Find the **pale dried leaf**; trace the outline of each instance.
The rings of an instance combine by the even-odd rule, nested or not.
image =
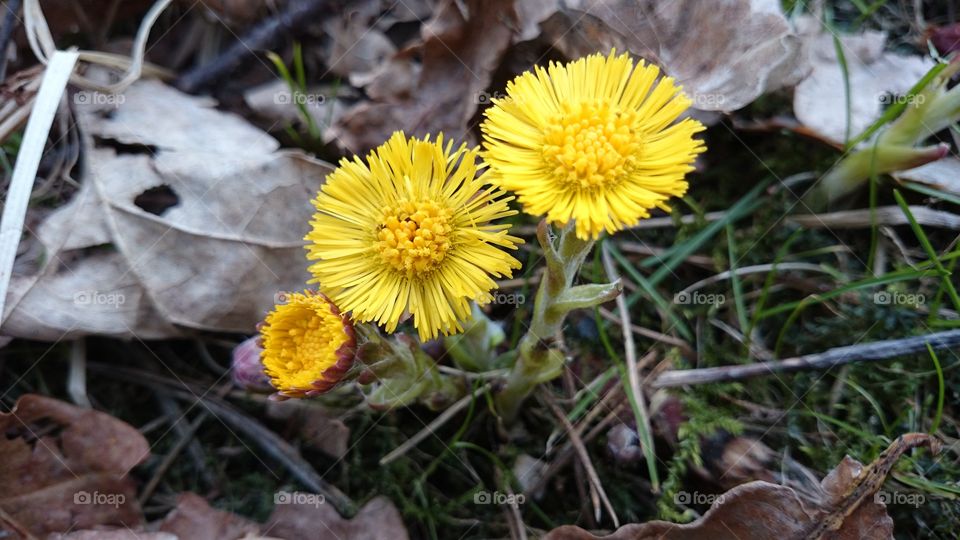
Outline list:
[[[934,66],[932,60],[914,55],[910,56],[884,51],[886,35],[880,32],[871,31],[860,34],[840,36],[846,62],[850,90],[850,137],[854,137],[870,126],[882,113],[886,105],[896,96],[904,94]],[[794,96],[794,113],[802,124],[815,131],[822,137],[839,144],[846,143],[846,93],[842,68],[838,60],[833,34],[821,29],[815,20],[803,19],[800,24],[804,29],[804,40],[811,66],[810,74],[797,85]]]
[[[769,0],[726,0],[711,2],[696,0],[679,0],[668,2],[653,0],[573,0],[543,24],[549,40],[568,57],[574,58],[616,47],[660,65],[684,87],[684,91],[693,99],[695,108],[706,111],[731,111],[742,108],[763,94],[797,82],[805,71],[800,43],[777,3]]]
[[[277,291],[301,289],[307,278],[302,239],[313,211],[310,202],[331,167],[299,153],[280,151],[276,140],[237,117],[215,110],[211,100],[189,96],[155,81],[141,81],[129,88],[118,106],[98,104],[93,97],[77,107],[77,121],[87,138],[82,187],[74,198],[49,216],[37,231],[46,252],[45,265],[37,274],[13,277],[3,329],[5,335],[53,340],[89,334],[104,334],[149,339],[181,335],[184,328],[226,331],[250,331],[272,305]]]
[[[947,157],[916,168],[894,173],[894,177],[900,180],[907,180],[929,185],[941,191],[960,195],[960,159],[953,157]]]

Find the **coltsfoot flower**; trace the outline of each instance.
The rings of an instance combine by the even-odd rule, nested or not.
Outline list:
[[[456,150],[439,135],[436,140],[407,138],[400,131],[363,159],[343,160],[328,178],[314,202],[317,210],[306,238],[313,283],[358,322],[376,321],[392,333],[405,316],[411,315],[422,341],[463,330],[462,323],[470,318],[470,299],[482,304],[490,301],[495,277],[509,276],[521,264],[501,248],[514,249],[522,240],[508,235],[509,225],[492,222],[516,214],[506,204],[511,199],[489,184],[489,173],[477,161],[478,150],[461,146]]]
[[[693,119],[676,120],[692,104],[670,77],[660,78],[659,68],[640,61],[637,66],[627,54],[617,56],[614,50],[607,56],[595,54],[564,65],[556,63],[520,75],[508,84],[506,97],[494,100],[481,127],[484,137],[483,159],[491,165],[493,183],[516,194],[526,213],[545,216],[548,221],[562,226],[575,219],[577,237],[585,240],[628,227],[649,216],[650,209],[657,207],[669,211],[666,201],[672,196],[681,196],[687,191],[686,173],[692,170],[696,155],[705,150],[703,143],[692,136],[705,128]]]
[[[262,357],[264,371],[282,397],[308,397],[328,391],[338,384],[354,363],[356,352],[356,340],[353,325],[326,296],[309,292],[289,294],[287,303],[278,305],[267,316],[260,329],[263,350]]]

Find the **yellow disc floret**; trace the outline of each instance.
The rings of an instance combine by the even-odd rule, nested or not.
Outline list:
[[[295,293],[287,295],[287,302],[276,306],[267,316],[260,330],[262,338],[264,371],[282,396],[299,397],[324,392],[335,386],[352,363],[355,340],[352,327],[349,322],[325,296],[309,293]]]
[[[478,163],[478,149],[468,149],[464,144],[456,149],[440,135],[435,140],[409,138],[398,132],[364,159],[343,160],[329,176],[313,204],[317,210],[306,238],[314,283],[357,322],[376,321],[392,333],[401,321],[410,316],[423,341],[462,330],[471,313],[468,302],[489,303],[496,277],[509,276],[521,264],[506,252],[523,241],[509,235],[509,224],[495,222],[517,213],[506,204],[512,199],[490,184],[488,171]]]
[[[433,271],[440,264],[451,247],[450,234],[452,230],[451,224],[453,212],[432,201],[411,202],[404,200],[395,205],[384,207],[382,226],[379,231],[377,248],[384,262],[406,275],[423,274]]]
[[[561,226],[575,220],[577,236],[582,239],[596,238],[604,231],[615,232],[649,216],[652,208],[670,209],[665,202],[671,197],[683,195],[687,189],[686,174],[693,169],[694,157],[705,149],[702,142],[692,137],[704,127],[694,119],[678,119],[691,104],[670,77],[661,77],[658,67],[634,62],[627,54],[595,54],[564,65],[555,63],[521,75],[508,84],[506,96],[487,109],[481,128],[484,138],[483,158],[491,165],[493,183],[516,194],[526,213],[545,216],[548,221]]]

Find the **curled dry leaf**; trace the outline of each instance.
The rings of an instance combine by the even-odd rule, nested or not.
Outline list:
[[[951,156],[909,170],[893,173],[893,176],[899,180],[905,180],[917,182],[929,185],[939,190],[960,195],[960,159]]]
[[[134,527],[143,520],[129,471],[149,455],[148,443],[136,429],[104,413],[74,406],[58,400],[36,395],[25,395],[19,399],[11,413],[0,413],[0,432],[7,436],[0,438],[0,504],[4,517],[0,519],[0,528],[20,533],[25,532],[37,535],[108,525]]]
[[[300,497],[307,494],[289,494],[294,504],[281,504],[276,506],[267,523],[262,530],[262,534],[285,539],[315,538],[321,540],[349,539],[354,540],[407,540],[408,536],[399,512],[390,500],[384,497],[377,497],[366,503],[352,519],[343,519],[331,505],[311,502],[311,496]]]
[[[381,1],[353,2],[335,17],[331,17],[324,24],[324,30],[330,38],[328,45],[323,51],[323,57],[329,64],[328,68],[331,73],[348,78],[354,84],[354,78],[363,78],[384,62],[396,52],[396,48],[386,35],[374,26],[380,15]]]
[[[665,2],[654,0],[572,0],[541,24],[548,39],[568,57],[573,58],[615,47],[661,65],[667,74],[675,78],[693,100],[695,108],[705,111],[732,111],[743,107],[763,94],[797,82],[805,72],[799,39],[784,16],[778,2],[771,0],[726,0],[711,2],[696,0],[680,0]]]
[[[170,534],[175,538],[184,539],[194,538],[215,539],[237,539],[259,534],[260,525],[234,514],[211,508],[204,498],[192,493],[184,493],[178,496],[176,508],[165,517],[160,525],[160,531]]]
[[[850,93],[850,137],[856,136],[872,124],[895,97],[904,94],[934,66],[932,60],[918,56],[885,52],[886,33],[869,31],[860,34],[839,36],[846,62]],[[797,85],[794,96],[794,113],[802,124],[815,131],[822,137],[839,144],[845,144],[847,137],[846,93],[843,70],[837,56],[834,35],[823,30],[819,22],[811,18],[801,18],[798,22],[811,65],[810,74]]]
[[[312,212],[310,202],[331,167],[297,152],[278,151],[278,141],[233,115],[217,111],[210,100],[189,96],[156,81],[144,80],[130,87],[124,95],[78,94],[76,120],[86,140],[80,191],[69,202],[49,215],[35,231],[45,253],[40,270],[30,275],[13,275],[2,330],[5,335],[53,340],[89,334],[103,334],[151,339],[181,335],[184,328],[227,331],[250,331],[272,305],[278,291],[301,289],[307,278],[302,239]]]
[[[409,50],[401,51],[391,60],[380,65],[367,87],[368,96],[380,98],[359,103],[344,115],[326,135],[350,152],[358,153],[381,144],[394,131],[403,129],[409,136],[443,132],[448,139],[462,141],[472,138],[468,125],[481,100],[482,93],[491,82],[491,77],[516,33],[517,17],[513,0],[441,0],[435,7],[433,16],[422,26],[420,41]],[[414,81],[413,73],[417,75],[412,88],[397,84],[397,74],[407,81]],[[413,48],[420,52],[422,64],[416,67]],[[391,90],[386,91],[380,86],[388,86]]]
[[[869,30],[860,34],[840,36],[850,89],[850,115],[848,132],[846,113],[846,93],[843,71],[838,58],[833,34],[824,31],[816,20],[804,16],[798,22],[812,66],[811,74],[797,86],[794,97],[794,113],[804,127],[813,131],[817,137],[838,145],[843,145],[848,137],[856,137],[878,119],[886,107],[894,103],[921,79],[934,65],[931,59],[915,55],[903,55],[885,51],[886,33]],[[892,173],[898,180],[910,180],[926,184],[947,192],[960,193],[960,160],[949,157],[911,169]]]
[[[273,419],[287,421],[288,430],[294,430],[306,444],[332,457],[340,459],[344,457],[349,449],[350,429],[343,421],[336,417],[334,412],[325,408],[319,404],[308,400],[295,400],[277,401],[271,400],[266,403],[266,415]]]
[[[866,466],[848,456],[820,482],[820,496],[815,499],[803,498],[791,488],[762,481],[755,481],[740,485],[718,496],[708,512],[692,523],[681,525],[660,521],[625,525],[610,535],[598,537],[576,526],[564,526],[547,533],[546,540],[654,540],[717,540],[721,539],[762,540],[771,538],[771,534],[782,540],[800,540],[815,539],[850,540],[862,538],[893,540],[893,524],[884,503],[874,495],[880,488],[896,462],[903,453],[915,447],[928,446],[934,454],[939,451],[940,441],[925,434],[907,434],[899,438],[872,463]]]

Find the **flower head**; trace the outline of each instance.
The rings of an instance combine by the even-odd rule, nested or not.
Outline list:
[[[278,305],[269,313],[260,329],[263,350],[262,359],[265,372],[282,397],[307,397],[328,391],[338,383],[353,364],[355,356],[356,340],[352,324],[329,299],[322,295],[308,292],[288,294],[288,303]]]
[[[469,299],[483,304],[490,301],[495,282],[491,276],[510,276],[520,263],[500,248],[514,249],[521,240],[508,235],[509,225],[491,222],[517,213],[506,206],[510,199],[489,184],[488,173],[476,164],[478,151],[462,145],[454,151],[440,134],[435,141],[406,138],[400,131],[362,160],[357,156],[351,161],[344,159],[328,178],[314,202],[317,211],[311,223],[312,229],[306,237],[313,278],[322,291],[359,322],[376,321],[392,333],[403,317],[410,314],[422,340],[458,331],[470,316]]]
[[[656,206],[668,211],[667,198],[682,195],[688,190],[684,175],[691,170],[696,155],[704,150],[702,142],[692,137],[704,127],[693,119],[676,120],[692,104],[670,77],[659,78],[660,69],[640,61],[637,66],[627,54],[616,56],[614,51],[605,57],[598,53],[564,65],[556,64],[520,75],[507,85],[507,97],[494,100],[481,127],[485,146],[483,156],[495,174],[491,181],[516,194],[526,213],[545,216],[550,223],[567,224],[572,218],[576,223],[576,234],[580,239],[597,238],[603,230],[610,232],[623,229],[650,215],[648,211]]]

